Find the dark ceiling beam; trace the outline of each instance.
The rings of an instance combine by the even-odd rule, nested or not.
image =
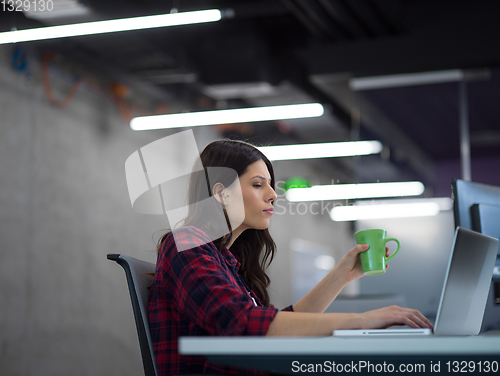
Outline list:
[[[322,4],[314,0],[295,0],[296,3],[302,11],[304,15],[322,31],[323,35],[323,39],[343,40],[350,39],[349,34],[337,23],[329,16],[329,14],[322,5]]]
[[[360,38],[367,37],[368,35],[355,17],[353,17],[351,12],[345,7],[344,3],[340,0],[319,0],[320,3],[333,20],[343,27],[349,35],[353,38]]]
[[[103,16],[106,19],[113,19],[124,18],[154,14],[168,13],[171,9],[169,2],[157,2],[154,8],[147,2],[143,1],[139,2],[124,0],[119,1],[85,0],[82,2],[96,13]]]
[[[374,10],[373,6],[371,2],[367,0],[357,0],[353,1],[349,1],[345,2],[346,6],[351,9],[354,14],[359,18],[360,22],[373,36],[377,36],[389,34],[389,28]]]
[[[307,77],[303,76],[296,76],[291,78],[291,82],[298,87],[307,94],[325,106],[328,111],[335,117],[350,131],[352,126],[352,122],[350,114],[341,107],[337,102],[337,101],[328,95],[316,86],[311,83]]]
[[[387,27],[390,34],[395,34],[400,33],[403,29],[401,26],[401,9],[402,9],[400,0],[372,0],[370,4],[373,10]]]
[[[314,37],[319,39],[323,39],[323,34],[322,30],[307,17],[303,12],[295,3],[293,0],[280,0],[285,6],[297,19],[310,33]]]
[[[256,1],[236,2],[229,7],[234,11],[234,16],[236,19],[241,18],[253,18],[284,15],[290,13],[289,11],[282,2],[278,1],[260,0],[261,1]]]
[[[350,113],[345,110],[334,98],[326,93],[311,82],[309,78],[308,72],[304,69],[303,65],[291,56],[282,56],[277,59],[277,63],[281,68],[283,80],[287,80],[307,94],[315,100],[324,105],[331,114],[338,119],[340,123],[344,125],[347,130],[350,131],[352,124]]]
[[[483,8],[479,7],[473,11],[451,18],[446,18],[421,27],[413,32],[389,38],[380,38],[373,40],[364,40],[348,43],[324,45],[317,45],[298,51],[297,54],[306,65],[310,74],[327,74],[348,72],[353,76],[366,76],[431,71],[450,69],[467,69],[500,66],[500,24],[496,16],[500,11],[500,3]]]

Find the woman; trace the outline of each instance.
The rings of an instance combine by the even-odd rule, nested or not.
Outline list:
[[[261,374],[255,371],[224,367],[206,361],[203,357],[181,356],[178,352],[178,336],[232,335],[303,336],[328,336],[336,329],[361,328],[382,328],[394,325],[408,325],[412,327],[432,327],[431,323],[418,311],[395,306],[359,314],[323,313],[347,283],[363,276],[358,254],[367,250],[368,245],[358,245],[349,251],[332,271],[309,293],[297,303],[280,311],[271,306],[266,288],[271,283],[265,271],[274,257],[275,245],[267,229],[273,212],[273,203],[276,198],[273,167],[269,161],[258,149],[243,141],[219,140],[209,144],[203,151],[191,177],[189,191],[189,212],[183,226],[164,235],[159,243],[159,253],[154,282],[152,286],[149,309],[151,330],[156,362],[159,375],[193,373]]]

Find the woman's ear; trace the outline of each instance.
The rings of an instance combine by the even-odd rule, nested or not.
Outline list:
[[[213,186],[212,190],[212,194],[216,199],[217,201],[223,205],[225,205],[226,196],[225,189],[224,185],[221,183],[217,183]]]

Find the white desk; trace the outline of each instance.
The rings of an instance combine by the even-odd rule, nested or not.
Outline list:
[[[468,362],[475,362],[476,372],[480,366],[483,371],[489,361],[490,366],[497,361],[498,369],[485,374],[498,374],[500,370],[500,336],[455,337],[424,336],[416,338],[385,337],[381,338],[359,338],[311,337],[291,338],[243,337],[181,337],[179,352],[184,355],[203,355],[213,362],[242,367],[246,366],[269,371],[274,370],[282,373],[297,374],[298,365],[317,364],[327,362],[345,365],[354,362],[368,362],[372,365],[385,362],[395,365],[395,371],[401,364],[418,363],[426,364],[426,372],[430,372],[430,367],[440,363],[440,375],[455,374],[454,369],[460,369]],[[332,375],[332,370],[322,373]]]

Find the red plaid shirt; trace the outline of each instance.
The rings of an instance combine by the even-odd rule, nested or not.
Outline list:
[[[178,337],[183,336],[226,336],[265,335],[278,310],[272,306],[264,307],[258,297],[248,289],[238,272],[240,264],[228,249],[219,251],[204,232],[194,227],[185,227],[175,230],[176,243],[188,244],[191,248],[178,253],[173,234],[169,234],[158,255],[155,278],[150,292],[149,319],[157,369],[159,376],[174,375],[189,373],[197,373],[253,375],[262,375],[259,371],[228,367],[212,363],[200,356],[186,356],[178,354]],[[256,300],[258,307],[253,303],[252,296]],[[291,306],[283,310],[293,311]]]

